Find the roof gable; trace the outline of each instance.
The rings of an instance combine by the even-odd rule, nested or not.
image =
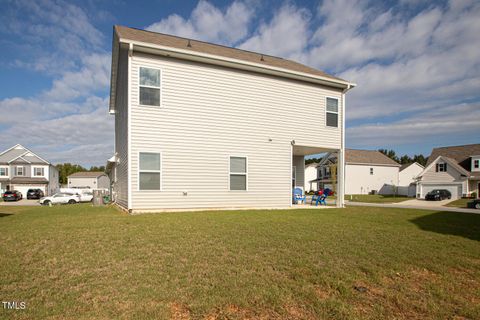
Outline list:
[[[466,170],[458,164],[455,160],[448,157],[442,156],[438,156],[438,157],[429,163],[425,168],[418,176],[419,177],[423,176],[425,172],[427,172],[435,165],[440,161],[444,161],[445,162],[452,168],[453,168],[461,174],[461,175],[468,176],[470,175],[470,172]]]
[[[468,145],[454,146],[447,147],[433,148],[432,152],[427,161],[427,166],[431,164],[434,161],[440,156],[446,157],[451,159],[455,162],[465,170],[469,172],[471,171],[471,156],[476,154],[480,154],[480,144],[472,144]]]
[[[0,163],[9,163],[17,160],[21,158],[27,162],[34,163],[39,163],[50,164],[49,162],[43,159],[28,149],[18,144],[0,153]]]

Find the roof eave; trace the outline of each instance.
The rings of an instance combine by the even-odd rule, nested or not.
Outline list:
[[[134,51],[142,52],[188,60],[223,66],[238,69],[257,72],[277,76],[320,84],[345,90],[353,89],[357,84],[343,80],[320,76],[276,67],[268,66],[247,61],[193,51],[164,46],[123,38],[119,38],[117,42],[122,43],[132,44]]]

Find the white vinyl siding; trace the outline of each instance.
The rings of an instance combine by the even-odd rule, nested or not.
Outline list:
[[[326,126],[329,127],[338,127],[339,125],[339,114],[338,110],[339,106],[339,100],[335,98],[327,97],[326,100]]]
[[[247,187],[248,183],[247,157],[239,157],[231,156],[229,160],[230,160],[230,171],[229,175],[230,187],[229,187],[231,191],[245,191],[249,188]]]
[[[291,203],[292,140],[296,140],[296,145],[335,149],[339,149],[341,145],[341,130],[324,130],[326,95],[340,99],[342,91],[303,82],[180,60],[134,53],[131,70],[132,91],[131,98],[131,150],[133,154],[147,150],[162,150],[162,154],[169,156],[162,159],[162,191],[138,191],[138,157],[132,157],[131,170],[132,200],[131,206],[133,210],[248,207],[289,207]],[[145,108],[139,104],[139,66],[161,69],[161,108]],[[248,158],[248,192],[230,192],[229,187],[229,155],[242,155]],[[310,117],[306,113],[316,111],[323,110]],[[339,109],[339,127],[341,127],[341,109]]]

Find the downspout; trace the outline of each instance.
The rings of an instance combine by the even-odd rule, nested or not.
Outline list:
[[[340,173],[339,179],[341,182],[341,187],[338,193],[338,200],[337,207],[341,207],[341,208],[345,207],[344,196],[345,198],[345,116],[346,110],[345,95],[347,91],[354,87],[349,83],[346,88],[342,91],[342,119],[341,142],[340,158],[338,159],[341,166],[340,171],[337,175]]]

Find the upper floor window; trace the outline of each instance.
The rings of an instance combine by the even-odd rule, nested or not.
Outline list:
[[[144,67],[140,67],[139,70],[140,75],[139,92],[139,99],[140,105],[155,106],[160,106],[160,70],[156,69],[148,68]]]
[[[372,168],[370,168],[370,175],[373,175],[374,173],[374,169]]]
[[[20,166],[17,166],[16,169],[16,175],[19,176],[23,176],[24,174],[24,167]]]
[[[44,168],[36,167],[34,169],[34,176],[44,176]]]
[[[8,176],[8,168],[3,167],[1,168],[0,169],[0,176]]]
[[[160,153],[141,152],[139,155],[139,190],[161,190],[161,157]]]
[[[480,160],[474,160],[474,168],[477,169],[480,167]]]
[[[230,157],[230,190],[247,190],[247,157]],[[292,183],[295,176],[293,176],[296,169],[292,168]]]
[[[447,163],[437,163],[436,166],[436,172],[446,172],[447,170]]]
[[[326,126],[333,127],[338,127],[338,99],[332,98],[328,98],[327,96],[326,101]]]

